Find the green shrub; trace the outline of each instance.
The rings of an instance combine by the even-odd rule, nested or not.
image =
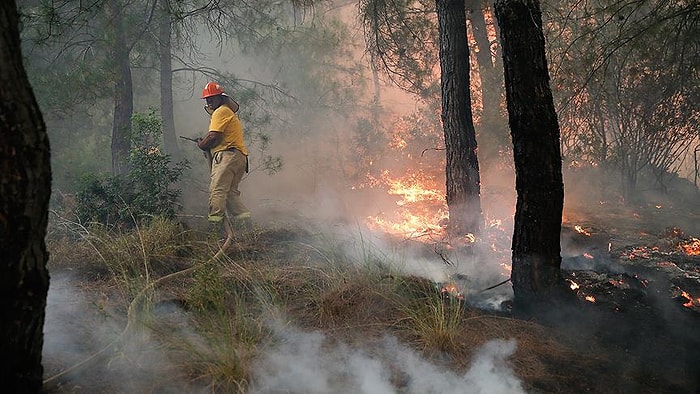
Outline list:
[[[155,216],[173,218],[178,209],[181,190],[173,186],[178,182],[183,173],[190,166],[186,160],[172,164],[169,156],[162,153],[157,143],[162,132],[160,117],[152,110],[147,114],[135,114],[132,119],[133,127],[131,138],[131,148],[128,160],[129,172],[122,175],[112,175],[88,174],[81,179],[76,196],[77,201],[76,214],[80,222],[97,222],[107,225],[129,228],[142,221]]]

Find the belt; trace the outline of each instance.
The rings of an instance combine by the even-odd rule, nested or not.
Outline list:
[[[240,149],[236,148],[230,148],[225,150],[217,152],[215,155],[221,152],[227,151],[236,152],[236,151],[239,152],[245,157],[246,161],[246,165],[245,172],[248,173],[249,173],[249,162],[248,155],[244,154],[243,153]],[[219,162],[220,161],[215,159],[216,163],[218,164]]]
[[[241,152],[240,149],[234,148],[229,148],[227,149],[221,150],[215,153],[228,152]]]

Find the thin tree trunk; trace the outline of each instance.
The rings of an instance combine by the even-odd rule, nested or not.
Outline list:
[[[106,2],[106,11],[111,22],[113,44],[114,84],[114,111],[111,148],[112,156],[112,174],[125,174],[128,170],[128,156],[130,148],[131,120],[133,113],[133,94],[132,77],[130,68],[129,51],[126,40],[121,9],[118,2]]]
[[[0,374],[0,385],[7,393],[37,393],[41,391],[43,370],[41,362],[46,301],[49,283],[49,277],[46,265],[48,258],[45,241],[51,185],[50,150],[45,125],[23,67],[18,26],[18,16],[15,1],[2,1],[0,5],[0,93],[0,297],[0,353],[4,361]]]
[[[489,6],[481,0],[468,0],[467,6],[470,12],[469,17],[473,37],[479,50],[476,54],[482,85],[481,85],[483,109],[482,124],[484,132],[493,133],[498,133],[491,139],[499,144],[504,144],[508,142],[507,134],[506,130],[499,134],[498,132],[504,129],[505,120],[501,115],[501,105],[503,88],[501,79],[493,61],[491,49],[491,41],[489,40],[485,16],[485,11]],[[490,147],[494,151],[498,151],[498,146]]]
[[[496,13],[501,30],[508,114],[514,151],[517,199],[512,247],[512,281],[516,304],[526,304],[536,301],[546,301],[558,290],[562,290],[560,237],[564,195],[561,162],[560,133],[550,88],[541,17],[540,6],[538,0],[497,0],[495,5]]]
[[[464,0],[436,0],[439,34],[442,98],[442,119],[445,138],[446,156],[446,179],[447,201],[450,219],[449,232],[456,236],[479,232],[481,223],[480,182],[476,137],[471,112],[469,54],[467,40],[465,7]]]
[[[159,48],[160,70],[160,93],[163,140],[165,152],[175,161],[179,161],[180,157],[174,119],[172,83],[173,78],[172,71],[171,36],[171,17],[168,5],[168,1],[163,0],[161,3],[159,26]]]

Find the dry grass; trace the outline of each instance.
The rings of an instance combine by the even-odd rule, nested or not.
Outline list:
[[[470,308],[439,293],[434,283],[425,279],[389,272],[375,254],[361,262],[344,255],[331,244],[313,243],[313,236],[298,229],[256,229],[240,236],[224,258],[217,261],[208,260],[216,246],[200,235],[183,233],[176,225],[158,221],[134,234],[112,234],[94,231],[87,236],[66,238],[50,244],[54,269],[104,264],[110,280],[122,288],[126,303],[140,290],[158,277],[184,267],[193,267],[192,274],[160,285],[148,301],[177,300],[184,308],[195,332],[183,337],[181,333],[159,323],[157,316],[143,317],[155,335],[190,379],[214,392],[246,392],[251,380],[251,369],[261,347],[269,346],[269,333],[265,323],[273,316],[282,316],[287,321],[306,329],[321,330],[330,339],[370,349],[380,337],[388,334],[396,337],[435,363],[461,373],[466,370],[475,351],[492,339],[516,339],[519,347],[509,362],[527,387],[547,392],[566,392],[567,388],[591,389],[591,383],[580,379],[581,368],[593,368],[606,360],[593,355],[583,356],[542,326],[534,323],[491,314]],[[90,274],[80,280],[99,286]],[[152,268],[155,261],[162,265],[157,271]]]

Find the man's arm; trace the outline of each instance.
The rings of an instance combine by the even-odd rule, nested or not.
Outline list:
[[[221,132],[209,131],[203,138],[198,141],[198,147],[204,151],[209,150],[214,147],[220,142],[223,137],[223,133]]]

